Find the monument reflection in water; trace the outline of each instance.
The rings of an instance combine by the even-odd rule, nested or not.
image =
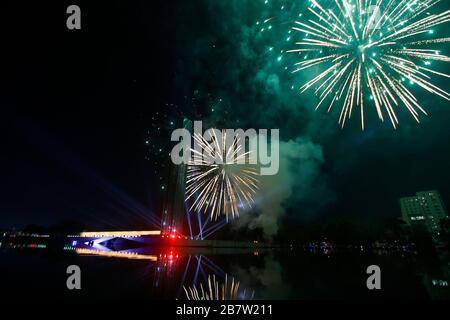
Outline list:
[[[153,288],[161,288],[176,287],[175,299],[202,300],[250,300],[254,298],[255,292],[247,289],[242,286],[240,281],[233,276],[226,273],[222,268],[206,255],[216,256],[237,255],[250,255],[257,256],[264,248],[254,248],[257,243],[233,243],[235,247],[212,247],[210,242],[205,242],[192,241],[179,235],[161,236],[160,231],[151,231],[147,232],[92,232],[68,237],[71,244],[64,246],[64,251],[72,251],[81,256],[94,256],[108,258],[139,260],[147,261],[153,275]],[[191,246],[186,247],[179,243],[175,246],[171,245],[172,239],[188,241]]]
[[[440,299],[448,297],[448,284],[439,272],[439,264],[425,263],[413,248],[401,245],[374,248],[366,245],[339,246],[322,242],[275,248],[251,247],[231,248],[177,246],[158,235],[152,239],[160,238],[158,245],[150,245],[140,237],[127,235],[123,238],[103,234],[102,237],[66,237],[62,242],[43,237],[5,237],[0,242],[0,282],[4,291],[14,295],[19,294],[22,298],[79,299],[177,299],[182,300],[221,299],[397,299]],[[371,291],[366,288],[366,267],[373,264],[379,265],[382,271],[382,290]],[[81,268],[82,290],[68,290],[66,286],[67,275],[66,270],[69,265],[77,265]]]

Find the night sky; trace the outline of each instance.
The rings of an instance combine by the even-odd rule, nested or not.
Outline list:
[[[274,30],[262,32],[256,23],[274,15],[281,21],[290,21],[288,14],[280,13],[280,3],[285,3],[288,13],[299,8],[290,1],[275,1],[268,7],[263,0],[231,0],[141,1],[76,1],[82,11],[82,31],[69,31],[65,26],[67,1],[56,4],[10,4],[1,9],[1,33],[3,51],[2,88],[0,92],[2,149],[0,155],[0,227],[22,226],[31,222],[46,225],[69,219],[82,221],[93,227],[141,228],[147,224],[146,212],[159,213],[169,169],[170,133],[184,116],[221,128],[280,128],[282,166],[279,174],[266,182],[262,191],[260,209],[237,223],[262,228],[273,234],[286,223],[315,223],[343,215],[375,222],[401,215],[397,198],[430,189],[439,189],[446,205],[450,204],[449,168],[450,138],[450,111],[449,102],[416,89],[416,93],[429,113],[418,125],[404,109],[398,111],[400,124],[396,131],[388,122],[380,123],[373,109],[367,111],[366,130],[362,133],[358,119],[352,119],[342,130],[338,123],[338,110],[327,114],[325,109],[314,111],[317,100],[310,92],[303,95],[290,87],[302,84],[306,78],[290,74],[291,59],[280,51],[292,48],[286,40],[288,24],[274,22]],[[435,31],[444,37],[450,29],[448,24]],[[440,86],[448,90],[448,83],[441,81]],[[449,72],[449,66],[443,65],[443,72]]]

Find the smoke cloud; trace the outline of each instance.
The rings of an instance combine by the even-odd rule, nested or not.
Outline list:
[[[333,194],[328,186],[326,176],[322,171],[322,166],[325,160],[322,147],[305,138],[298,138],[294,140],[284,141],[280,141],[280,168],[278,174],[271,176],[260,176],[258,195],[256,199],[256,209],[254,214],[249,213],[241,216],[235,223],[235,228],[241,228],[248,227],[251,229],[260,228],[264,231],[264,236],[269,239],[277,234],[281,220],[290,208],[296,207],[295,215],[301,220],[307,220],[313,214],[329,202],[333,198]]]

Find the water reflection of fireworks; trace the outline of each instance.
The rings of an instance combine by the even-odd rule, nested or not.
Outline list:
[[[199,287],[194,285],[187,288],[183,286],[186,296],[188,300],[252,300],[254,296],[254,290],[247,298],[247,293],[245,289],[241,292],[239,291],[240,283],[233,278],[229,282],[227,274],[225,277],[225,281],[222,285],[216,279],[215,275],[210,276],[209,274],[207,284],[205,289],[201,283]]]

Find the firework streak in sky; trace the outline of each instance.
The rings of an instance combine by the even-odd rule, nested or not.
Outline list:
[[[356,108],[360,109],[361,123],[364,130],[364,109],[365,97],[370,97],[371,103],[375,108],[380,120],[384,121],[386,113],[394,128],[399,124],[396,112],[400,106],[405,106],[417,122],[419,122],[419,112],[426,113],[413,93],[409,85],[416,84],[428,92],[450,101],[450,94],[433,83],[434,78],[441,77],[449,78],[450,76],[430,67],[432,61],[449,62],[450,58],[442,54],[435,46],[450,42],[450,38],[432,38],[433,28],[450,20],[450,10],[437,14],[429,13],[430,9],[442,0],[425,0],[421,1],[407,0],[310,0],[311,5],[301,21],[296,21],[293,29],[302,34],[301,40],[295,43],[300,47],[289,51],[304,55],[301,61],[297,63],[294,73],[317,66],[323,67],[314,77],[299,89],[302,93],[309,89],[313,90],[319,99],[316,109],[324,103],[328,103],[328,112],[335,105],[341,105],[339,123],[343,127]]]
[[[238,137],[233,137],[229,146],[226,131],[223,131],[220,140],[214,133],[212,142],[208,141],[200,135],[194,135],[194,138],[200,147],[202,151],[192,150],[194,155],[193,160],[189,162],[187,170],[186,191],[186,201],[193,201],[189,211],[195,211],[199,210],[205,213],[210,213],[211,217],[216,220],[221,215],[225,215],[227,219],[230,215],[234,218],[238,216],[241,209],[245,208],[250,209],[254,201],[254,196],[258,188],[258,172],[255,166],[250,164],[250,152],[242,152],[242,146]],[[245,162],[241,165],[239,162]]]

